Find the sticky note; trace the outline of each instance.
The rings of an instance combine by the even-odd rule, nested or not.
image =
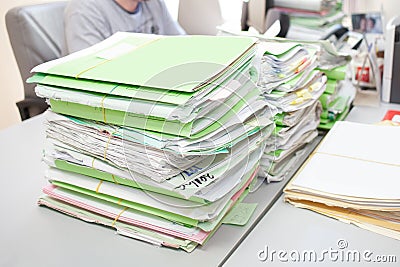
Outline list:
[[[239,203],[233,207],[231,211],[227,214],[223,220],[223,223],[226,224],[238,225],[242,226],[246,224],[249,220],[254,212],[255,208],[257,207],[257,203]]]

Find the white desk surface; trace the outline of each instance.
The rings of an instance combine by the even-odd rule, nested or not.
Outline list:
[[[284,264],[296,266],[336,266],[340,265],[351,266],[399,266],[400,260],[400,241],[383,236],[330,218],[304,209],[296,208],[288,203],[284,203],[281,196],[273,206],[226,262],[224,266],[280,266]],[[329,249],[341,251],[337,244],[339,240],[345,240],[349,246],[343,251],[352,250],[362,253],[368,250],[372,253],[369,259],[375,259],[375,256],[388,256],[392,255],[396,257],[396,263],[368,263],[361,258],[359,263],[353,262],[351,257],[350,262],[335,260],[336,255],[332,256],[332,260],[326,256],[324,261],[316,263],[308,261],[300,262],[292,262],[287,253],[286,257],[282,252],[281,256],[282,260],[288,259],[288,262],[281,262],[276,255],[273,261],[269,258],[264,261],[259,260],[258,253],[262,250],[273,250],[277,251],[282,250],[290,254],[292,250],[302,253],[306,250],[314,251],[319,255]],[[369,107],[354,107],[346,120],[355,122],[372,123],[380,121],[388,109],[400,109],[400,105],[381,104],[380,107],[373,108]],[[261,259],[266,255],[261,253]]]
[[[205,246],[198,248],[190,254],[182,251],[156,247],[143,242],[117,235],[114,230],[81,221],[49,209],[37,206],[36,202],[41,193],[41,189],[46,183],[43,177],[45,164],[41,162],[42,149],[44,144],[44,135],[43,116],[38,116],[34,118],[0,132],[0,166],[2,179],[0,179],[0,210],[1,214],[0,241],[0,266],[39,266],[43,267],[50,266],[149,266],[216,266],[225,261],[280,196],[284,183],[263,184],[260,189],[246,198],[246,202],[259,204],[249,223],[244,227],[231,226],[223,225],[209,241]]]
[[[398,110],[400,110],[400,104],[396,104],[380,103],[381,104],[377,107],[363,106],[355,106],[348,115],[346,119],[346,121],[358,122],[363,123],[376,123],[382,120],[387,111],[391,109]]]

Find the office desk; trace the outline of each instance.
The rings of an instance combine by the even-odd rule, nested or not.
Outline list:
[[[304,209],[296,208],[288,203],[284,203],[282,196],[273,206],[227,261],[225,266],[278,266],[292,263],[293,266],[320,266],[336,266],[340,265],[351,266],[399,266],[400,258],[400,241],[371,232]],[[360,262],[353,262],[351,257],[343,256],[343,262],[340,258],[335,261],[335,255],[331,260],[325,255],[323,261],[316,263],[308,261],[292,262],[289,257],[289,253],[294,250],[292,258],[296,259],[296,252],[302,253],[306,251],[315,251],[321,260],[321,252],[330,249],[340,251],[351,250],[362,253],[366,251],[367,260],[372,259],[376,256],[388,256],[392,255],[396,257],[396,263],[379,263],[367,262],[360,258]],[[388,109],[400,109],[400,105],[381,104],[378,108],[366,107],[354,107],[346,120],[355,122],[372,123],[380,121]],[[273,261],[271,257],[262,261],[267,256],[262,253],[258,255],[262,250],[269,250],[269,256],[272,250],[278,251],[283,250],[281,257],[282,261],[288,259],[288,262],[281,262],[275,253]],[[343,249],[338,247],[347,244],[347,248]],[[368,251],[373,252],[370,258]],[[284,252],[288,253],[285,257]]]
[[[0,237],[0,266],[97,266],[216,266],[224,262],[280,196],[284,183],[262,184],[261,188],[247,197],[245,201],[251,203],[258,202],[258,206],[249,223],[244,227],[223,225],[209,241],[205,246],[198,248],[190,254],[182,251],[156,247],[143,242],[124,237],[114,234],[114,230],[87,223],[36,205],[37,198],[41,195],[41,189],[46,183],[44,177],[44,165],[41,161],[42,150],[44,143],[44,128],[42,124],[45,116],[41,115],[13,127],[0,132],[0,166],[2,173],[0,183],[0,192],[1,196],[0,207],[1,216]]]

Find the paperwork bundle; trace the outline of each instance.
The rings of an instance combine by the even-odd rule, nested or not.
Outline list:
[[[326,39],[337,30],[341,27],[341,22],[345,15],[342,11],[342,6],[340,1],[332,1],[316,0],[304,1],[300,3],[297,1],[280,0],[275,2],[276,8],[289,15],[290,22],[290,26],[286,37],[290,39],[301,40],[321,40]],[[289,2],[292,5],[288,5]]]
[[[258,54],[260,69],[258,84],[267,100],[277,108],[278,112],[274,118],[276,126],[273,137],[268,139],[266,149],[262,159],[259,175],[265,177],[269,181],[279,181],[285,178],[305,156],[306,144],[311,142],[318,134],[317,127],[320,120],[321,106],[318,100],[326,89],[327,83],[327,75],[320,70],[329,71],[349,62],[350,56],[336,50],[332,43],[326,40],[310,41],[303,41],[289,40],[280,38],[270,39],[262,35],[243,32],[236,32],[221,28],[221,34],[230,35],[244,35],[257,37],[261,43]],[[293,60],[291,64],[285,65],[285,61],[290,62],[292,58],[300,61]],[[282,72],[280,66],[286,67]]]
[[[394,238],[400,239],[400,213],[399,172],[400,164],[398,153],[400,146],[398,139],[400,132],[400,127],[369,125],[347,122],[337,122],[322,141],[318,148],[298,172],[285,189],[285,200],[298,207],[309,209],[345,222],[354,224],[362,228]]]
[[[264,150],[266,141],[274,129],[273,114],[250,77],[251,62],[255,53],[255,39],[239,37],[185,36],[158,36],[142,34],[118,33],[102,43],[60,59],[37,66],[32,70],[37,73],[28,81],[37,83],[36,94],[48,99],[52,111],[47,112],[44,160],[49,166],[45,175],[51,184],[43,189],[47,196],[41,197],[38,203],[79,218],[116,228],[118,233],[155,244],[192,251],[198,244],[204,244],[222,223],[234,206],[240,205],[257,173],[260,158]],[[247,219],[233,213],[233,218]]]
[[[260,48],[262,52],[260,77],[259,84],[268,103],[276,107],[279,113],[274,118],[276,126],[273,136],[267,142],[267,146],[261,161],[260,175],[266,177],[268,181],[279,181],[283,179],[295,164],[296,161],[301,159],[304,146],[315,138],[318,134],[316,129],[319,123],[321,109],[318,100],[325,90],[327,78],[322,72],[315,69],[318,63],[318,54],[319,48],[312,45],[306,45],[295,42],[269,42],[267,41],[262,43]]]
[[[311,12],[319,13],[323,13],[328,12],[332,10],[332,8],[335,8],[338,1],[336,0],[311,0],[303,1],[300,5],[298,1],[292,0],[275,0],[274,2],[274,6],[279,7],[293,9],[301,10]]]
[[[322,96],[320,97],[320,101],[322,105],[323,110],[321,114],[320,124],[319,124],[318,128],[322,130],[330,130],[336,121],[344,120],[350,110],[350,106],[354,98],[353,94],[354,88],[345,80],[346,76],[347,65],[343,65],[329,70],[321,70],[326,74],[328,78],[326,89]]]

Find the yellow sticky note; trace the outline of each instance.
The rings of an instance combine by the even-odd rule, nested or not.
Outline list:
[[[303,96],[304,100],[311,99],[312,97],[312,95],[308,92],[306,92]]]
[[[303,95],[307,93],[307,90],[305,89],[303,89],[295,92],[298,97],[302,97]]]
[[[303,98],[299,98],[294,100],[289,104],[294,105],[300,104],[304,102],[304,99]]]
[[[311,92],[317,89],[321,86],[321,83],[319,82],[317,82],[315,83],[310,86],[309,87],[309,91]]]

